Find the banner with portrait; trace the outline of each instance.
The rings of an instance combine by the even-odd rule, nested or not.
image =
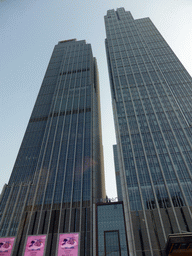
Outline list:
[[[28,236],[25,248],[24,256],[43,256],[45,252],[46,236],[47,235],[38,235],[34,236]]]
[[[0,256],[11,256],[12,251],[14,244],[15,237],[3,237],[1,238],[0,239]]]
[[[66,233],[64,234],[60,234],[59,236],[59,240],[57,256],[69,256],[67,255],[74,256],[78,256],[79,246],[79,233]]]

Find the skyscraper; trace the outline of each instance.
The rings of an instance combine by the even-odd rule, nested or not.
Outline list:
[[[96,59],[92,55],[91,44],[73,39],[59,42],[55,47],[52,55],[39,93],[27,127],[9,182],[4,188],[1,195],[0,208],[0,237],[15,237],[15,244],[12,256],[23,256],[27,235],[46,235],[45,255],[56,256],[58,244],[58,233],[78,232],[80,236],[80,255],[92,255],[94,239],[93,234],[93,204],[100,198],[105,197],[105,192],[101,130],[99,87]]]
[[[109,10],[105,18],[106,32],[107,36],[106,43],[106,49],[110,81],[116,134],[119,159],[121,183],[123,196],[129,249],[130,255],[163,255],[165,251],[165,245],[169,234],[187,232],[192,231],[192,161],[192,79],[181,63],[148,17],[134,20],[130,12],[125,11],[123,7],[116,10]],[[170,248],[174,249],[175,245]]]
[[[113,145],[113,149],[114,161],[115,171],[116,181],[117,193],[118,197],[118,201],[122,201],[123,200],[122,193],[121,183],[120,176],[119,162],[118,158],[118,154],[117,145]]]

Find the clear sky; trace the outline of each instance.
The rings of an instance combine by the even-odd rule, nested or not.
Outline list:
[[[78,40],[86,39],[87,43],[91,43],[94,55],[97,59],[99,71],[101,98],[102,125],[105,167],[107,193],[109,197],[116,197],[116,191],[112,147],[116,141],[115,137],[108,74],[104,42],[105,38],[104,16],[108,9],[115,9],[119,7],[123,7],[131,12],[134,18],[150,17],[154,23],[191,75],[192,75],[192,0],[145,0],[95,0],[90,1],[86,0],[56,0],[52,1],[48,0],[0,0],[0,109],[0,192],[4,184],[8,182],[26,127],[46,70],[54,46],[58,41],[75,38]]]

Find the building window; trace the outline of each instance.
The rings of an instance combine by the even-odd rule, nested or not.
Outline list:
[[[105,231],[104,234],[105,251],[105,256],[121,256],[120,245],[119,235],[119,231],[117,230],[115,231]]]

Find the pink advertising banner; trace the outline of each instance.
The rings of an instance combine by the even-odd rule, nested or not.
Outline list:
[[[13,237],[8,237],[4,238],[0,238],[0,256],[11,256],[12,250],[14,243],[15,238]]]
[[[58,253],[57,256],[78,256],[79,237],[79,234],[77,233],[66,233],[64,234],[60,234],[59,237]]]
[[[43,256],[44,254],[46,239],[46,235],[39,235],[37,236],[28,236],[26,245],[25,250],[24,256]]]

